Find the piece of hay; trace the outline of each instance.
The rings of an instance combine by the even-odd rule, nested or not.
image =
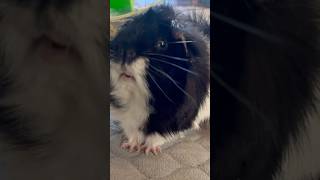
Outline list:
[[[110,23],[110,37],[111,39],[116,35],[117,29],[113,23]]]

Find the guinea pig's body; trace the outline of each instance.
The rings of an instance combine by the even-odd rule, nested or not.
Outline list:
[[[106,179],[105,159],[107,150],[105,141],[106,133],[105,128],[107,112],[104,108],[107,104],[105,95],[107,71],[106,66],[106,37],[105,0],[58,0],[54,1],[42,0],[0,0],[0,180],[41,180],[71,180]]]
[[[208,32],[209,24],[204,18],[190,18],[193,16],[178,15],[172,7],[168,6],[159,6],[150,9],[146,13],[139,15],[128,21],[125,25],[121,27],[118,34],[111,42],[111,94],[112,100],[110,105],[111,111],[111,115],[119,122],[128,141],[122,144],[123,147],[132,149],[139,148],[143,145],[145,152],[151,151],[155,153],[159,151],[159,146],[163,144],[175,134],[194,127],[198,127],[199,123],[204,120],[209,119],[210,115],[210,104],[209,100],[210,86],[210,63],[209,40],[210,36]]]

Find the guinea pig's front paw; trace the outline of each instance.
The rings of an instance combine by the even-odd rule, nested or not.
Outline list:
[[[155,155],[159,155],[157,154],[161,153],[161,147],[159,146],[149,146],[143,145],[142,148],[143,152],[147,155],[151,152]]]
[[[122,142],[121,144],[121,148],[129,151],[130,152],[138,151],[138,153],[141,149],[141,144],[131,142],[131,144],[128,140],[127,142]]]
[[[130,151],[128,152],[133,152],[138,151],[138,153],[141,149],[142,144],[143,140],[143,136],[139,133],[136,135],[130,136],[129,138],[125,138],[122,142],[120,146],[121,148]]]
[[[162,136],[156,133],[155,134],[149,135],[146,138],[144,143],[142,147],[143,152],[147,155],[151,152],[155,155],[159,155],[157,154],[161,153],[161,148],[160,146],[166,142],[166,139]]]

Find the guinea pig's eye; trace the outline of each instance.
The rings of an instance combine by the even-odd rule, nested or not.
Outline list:
[[[167,42],[162,40],[159,40],[156,45],[156,48],[160,50],[166,50],[168,46]]]

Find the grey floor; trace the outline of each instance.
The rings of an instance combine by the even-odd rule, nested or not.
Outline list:
[[[187,132],[185,136],[166,144],[167,145],[162,146],[162,153],[156,156],[152,155],[145,156],[145,154],[137,153],[129,153],[120,148],[121,136],[121,131],[117,125],[111,122],[110,152],[111,162],[110,160],[111,172],[110,180],[143,180],[147,179],[158,180],[210,180],[210,130],[207,126],[199,131],[193,131]]]

